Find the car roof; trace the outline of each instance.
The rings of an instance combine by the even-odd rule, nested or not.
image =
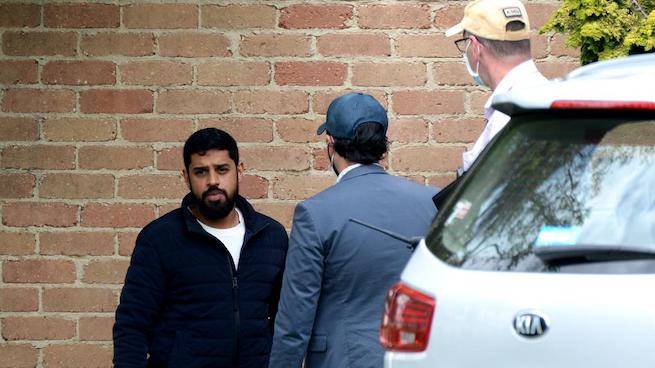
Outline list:
[[[513,115],[532,110],[550,109],[553,102],[558,101],[635,101],[655,103],[655,54],[643,54],[606,61],[598,62],[576,69],[563,78],[552,80],[543,84],[524,88],[515,88],[508,92],[494,97],[492,104],[494,108],[509,115]]]

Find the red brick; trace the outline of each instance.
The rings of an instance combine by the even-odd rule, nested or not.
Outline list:
[[[2,104],[2,111],[28,113],[41,112],[45,113],[50,112],[73,112],[75,108],[75,92],[68,90],[21,89],[10,89],[5,94]]]
[[[132,114],[149,113],[153,112],[154,97],[152,92],[148,90],[116,89],[98,89],[96,90],[88,90],[80,92],[80,104],[82,113],[121,113]]]
[[[39,188],[39,197],[44,198],[83,199],[112,198],[114,193],[114,176],[110,174],[88,174],[66,173],[55,173],[53,174],[45,174],[42,179]]]
[[[450,4],[446,6],[438,9],[437,8],[435,15],[435,26],[444,30],[444,31],[448,29],[461,21],[463,17],[465,4],[464,5],[458,4]]]
[[[119,246],[119,255],[124,256],[131,256],[134,248],[136,239],[138,234],[137,232],[122,232],[118,234]]]
[[[32,146],[11,146],[5,147],[2,151],[2,167],[7,168],[34,169],[71,169],[75,168],[75,148],[70,146],[30,145]]]
[[[418,4],[406,3],[404,4],[378,5],[362,5],[358,7],[359,20],[358,23],[361,28],[377,28],[388,29],[405,28],[403,29],[418,28],[425,29],[431,27],[431,9],[429,4]]]
[[[274,179],[273,184],[273,197],[279,199],[287,199],[300,200],[308,198],[327,188],[335,183],[335,178],[331,176],[311,176],[304,175],[300,176],[279,176]]]
[[[3,3],[5,4],[0,4],[0,27],[35,27],[39,25],[41,16],[40,13],[41,8],[39,4]]]
[[[0,289],[0,312],[24,312],[37,311],[39,307],[39,293],[37,288],[8,288],[4,287]]]
[[[118,187],[118,196],[123,198],[134,199],[146,198],[149,199],[175,199],[182,198],[188,191],[181,174],[173,175],[147,174],[145,175],[136,175],[120,177]]]
[[[123,23],[126,28],[140,28],[163,29],[194,28],[198,28],[198,6],[191,4],[131,4],[123,7]]]
[[[257,175],[244,175],[239,183],[239,187],[240,195],[250,199],[256,199],[263,198],[267,197],[268,193],[268,188],[269,184],[267,179]]]
[[[49,141],[85,142],[102,141],[110,141],[116,138],[117,131],[115,122],[110,119],[100,119],[78,118],[71,117],[53,118],[47,117],[43,123],[43,134],[45,139]]]
[[[51,368],[112,368],[112,349],[110,345],[106,345],[84,344],[76,343],[71,345],[62,345],[54,344],[46,346],[43,350],[44,358],[44,367]]]
[[[447,143],[462,142],[467,143],[474,142],[481,133],[484,127],[485,123],[481,117],[477,119],[469,119],[457,120],[449,119],[435,122],[433,128],[433,139],[440,143]]]
[[[421,175],[399,175],[404,178],[415,182],[422,185],[425,185],[425,177]]]
[[[167,61],[135,61],[120,65],[120,73],[122,83],[130,85],[164,86],[177,85],[188,85],[192,83],[192,65],[186,63]]]
[[[50,61],[43,68],[42,77],[44,84],[77,85],[104,85],[116,83],[116,76],[114,63],[106,61]]]
[[[311,55],[311,37],[306,35],[284,34],[261,34],[241,35],[240,54],[243,56],[293,56],[302,57]]]
[[[275,28],[276,11],[275,7],[267,5],[241,5],[233,4],[228,6],[212,5],[203,5],[201,10],[202,18],[202,28],[222,28],[230,30],[234,29],[253,28]]]
[[[272,147],[246,147],[241,150],[242,161],[248,169],[261,170],[269,170],[273,171],[286,170],[301,171],[309,168],[309,154],[308,150],[304,148],[286,147]]]
[[[388,138],[392,142],[406,143],[411,142],[427,142],[429,134],[428,131],[428,124],[425,120],[419,119],[399,119],[390,122],[387,134]]]
[[[273,218],[282,224],[287,230],[291,229],[293,214],[295,207],[295,203],[274,203],[260,202],[254,204],[255,209],[260,212]]]
[[[330,167],[330,163],[328,155],[327,157],[327,152],[325,147],[320,147],[322,148],[317,148],[312,151],[313,163],[312,167],[316,170],[328,170]]]
[[[350,92],[363,92],[368,94],[372,96],[386,109],[388,108],[387,102],[387,98],[384,91],[376,90],[369,91],[361,90],[341,90],[339,91],[317,92],[313,95],[312,104],[314,113],[325,115],[330,103],[335,99],[340,96],[346,94]]]
[[[65,227],[72,226],[77,223],[77,213],[78,207],[62,203],[45,203],[22,202],[18,203],[13,203],[5,204],[3,210],[3,223],[8,226],[22,227],[25,226],[42,226]]]
[[[324,62],[320,61],[310,62],[299,62],[293,61],[291,62],[281,62],[275,63],[275,80],[277,84],[282,85],[319,86],[336,86],[343,85],[347,76],[348,70],[347,64],[336,62]]]
[[[157,104],[159,113],[182,114],[220,114],[229,111],[230,107],[230,97],[228,92],[221,91],[191,90],[166,90],[159,93]]]
[[[558,61],[548,61],[546,62],[541,62],[537,63],[537,67],[542,74],[547,78],[550,79],[562,77],[581,66],[578,62]]]
[[[354,63],[352,71],[352,84],[359,86],[420,86],[425,85],[427,79],[426,70],[426,65],[423,63],[406,63],[398,62],[390,63],[365,62],[361,63]]]
[[[561,5],[557,3],[546,4],[542,4],[528,3],[526,5],[526,9],[529,19],[531,28],[536,30],[542,28],[554,13],[558,10]]]
[[[396,51],[399,56],[404,57],[461,57],[460,53],[454,44],[452,38],[447,38],[442,34],[413,34],[409,35],[399,35],[396,40]]]
[[[75,56],[77,52],[77,34],[73,32],[4,32],[2,39],[3,43],[3,50],[5,55],[26,56]]]
[[[482,115],[484,110],[484,106],[491,94],[491,91],[487,90],[488,91],[475,91],[470,93],[469,96],[470,103],[469,104],[471,110],[468,112],[478,115]]]
[[[5,368],[32,368],[37,366],[39,354],[37,349],[30,344],[2,344],[0,347],[0,367]]]
[[[536,31],[532,31],[530,39],[531,45],[531,53],[534,59],[542,59],[548,57],[549,53],[548,52],[548,46],[549,36],[540,34]]]
[[[269,83],[270,79],[270,65],[266,62],[221,61],[212,61],[198,65],[197,70],[197,80],[199,85],[218,86],[250,86],[265,85]]]
[[[317,47],[320,54],[326,56],[389,56],[391,53],[391,47],[389,37],[382,33],[333,33],[319,36],[317,40]]]
[[[111,227],[115,228],[122,227],[143,227],[155,218],[154,206],[149,204],[134,204],[112,203],[90,203],[84,206],[81,216],[81,225],[87,227]]]
[[[221,119],[216,119],[200,120],[199,124],[199,128],[214,127],[225,131],[234,137],[235,140],[240,143],[247,142],[256,142],[267,143],[273,141],[273,123],[270,119],[252,118],[223,118]]]
[[[474,85],[473,79],[471,77],[468,73],[465,66],[460,60],[456,62],[441,62],[433,64],[433,76],[435,84],[444,85],[457,85],[461,86],[466,85]]]
[[[88,283],[113,284],[122,284],[125,280],[125,275],[129,264],[129,260],[121,260],[114,259],[110,260],[100,260],[92,261],[84,267],[84,273],[83,282]]]
[[[203,33],[190,31],[176,32],[165,34],[159,36],[159,45],[160,55],[171,57],[209,57],[214,56],[225,57],[231,55],[230,46],[230,41],[225,35],[218,33]]]
[[[0,255],[27,255],[34,254],[35,251],[36,239],[34,234],[21,232],[0,232]]]
[[[87,256],[113,255],[114,251],[114,234],[110,232],[44,232],[39,234],[40,246],[40,254],[47,255]]]
[[[460,147],[430,147],[423,146],[419,147],[404,147],[392,151],[391,162],[393,170],[405,172],[417,172],[449,171],[457,169],[461,164],[461,159],[464,149]]]
[[[79,322],[79,335],[81,341],[112,341],[112,330],[114,322],[114,317],[80,317]]]
[[[184,167],[183,160],[182,147],[172,147],[168,148],[164,148],[156,153],[157,157],[157,169],[162,170],[170,170],[181,171]]]
[[[120,124],[123,138],[130,141],[143,142],[184,142],[193,131],[193,121],[182,119],[123,119]]]
[[[30,84],[38,82],[38,62],[35,60],[23,60],[19,61],[5,60],[0,62],[0,84],[10,85],[11,84]]]
[[[398,91],[393,93],[392,98],[394,111],[398,114],[405,114],[409,115],[424,114],[432,115],[437,114],[455,114],[464,112],[464,93],[460,91],[434,91],[423,90],[419,91]]]
[[[329,5],[307,4],[295,4],[281,9],[279,25],[283,28],[293,29],[328,28],[342,29],[347,27],[353,16],[353,7],[350,5],[339,5],[333,4]]]
[[[428,185],[442,189],[446,187],[449,184],[456,179],[456,175],[454,174],[450,174],[452,175],[446,175],[432,176],[428,178]]]
[[[289,119],[284,119],[276,122],[276,129],[281,139],[288,142],[301,143],[319,142],[324,140],[326,136],[320,136],[316,134],[318,126],[322,124],[324,120],[323,119],[315,120],[311,120],[299,118],[291,118]]]
[[[92,146],[80,147],[79,156],[79,164],[81,169],[108,169],[112,170],[129,169],[138,169],[148,167],[153,165],[153,153],[152,148],[148,147]]]
[[[33,196],[33,191],[36,180],[34,175],[25,173],[16,173],[14,174],[0,174],[0,198],[28,198]]]
[[[172,203],[167,204],[161,204],[157,206],[158,213],[158,217],[160,217],[172,211],[180,208],[180,204],[178,203]]]
[[[308,112],[308,96],[307,92],[297,91],[261,90],[254,90],[250,91],[240,91],[235,94],[235,104],[237,112],[253,114],[302,114]]]
[[[32,117],[0,117],[0,141],[33,141],[39,139],[38,122]]]
[[[117,291],[112,289],[96,288],[46,288],[43,293],[43,307],[46,312],[109,312],[114,311],[117,304]]]
[[[76,272],[75,265],[72,261],[66,260],[40,259],[30,259],[32,260],[5,261],[3,265],[3,280],[7,283],[73,283],[76,278]]]
[[[120,24],[120,14],[118,5],[106,4],[96,4],[83,3],[79,4],[46,4],[44,7],[44,23],[46,27],[75,28],[117,28]]]
[[[105,32],[101,33],[87,34],[82,36],[81,47],[82,53],[87,56],[107,56],[111,55],[128,56],[147,56],[155,54],[155,36],[150,33],[124,33]]]
[[[2,330],[2,336],[7,340],[57,340],[70,339],[74,337],[76,333],[76,325],[75,321],[57,317],[7,317],[2,320],[3,329]]]
[[[580,52],[579,48],[570,47],[566,45],[566,41],[567,37],[559,34],[557,34],[552,37],[550,44],[551,44],[551,54],[556,57],[561,56],[568,56],[576,58],[580,58]]]

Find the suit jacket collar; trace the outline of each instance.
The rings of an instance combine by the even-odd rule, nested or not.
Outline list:
[[[372,164],[368,165],[363,165],[353,169],[345,174],[337,184],[341,183],[360,176],[371,174],[386,174],[385,169],[381,165],[377,164]]]

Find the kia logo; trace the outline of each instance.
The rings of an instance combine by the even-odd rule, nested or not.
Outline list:
[[[523,312],[519,312],[514,319],[514,330],[520,335],[529,338],[533,338],[541,336],[546,333],[549,327],[549,324],[546,318],[538,314],[538,312],[532,311],[525,311]]]

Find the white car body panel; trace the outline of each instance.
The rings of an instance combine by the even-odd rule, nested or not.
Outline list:
[[[385,368],[438,367],[459,368],[476,367],[522,367],[539,368],[544,367],[655,368],[655,295],[652,291],[655,280],[655,275],[630,274],[626,275],[614,275],[498,272],[463,270],[449,266],[437,259],[422,241],[401,276],[402,281],[417,290],[435,297],[436,303],[427,351],[419,353],[386,352]],[[514,318],[520,311],[536,310],[551,323],[544,336],[529,338],[518,335],[513,326]]]

